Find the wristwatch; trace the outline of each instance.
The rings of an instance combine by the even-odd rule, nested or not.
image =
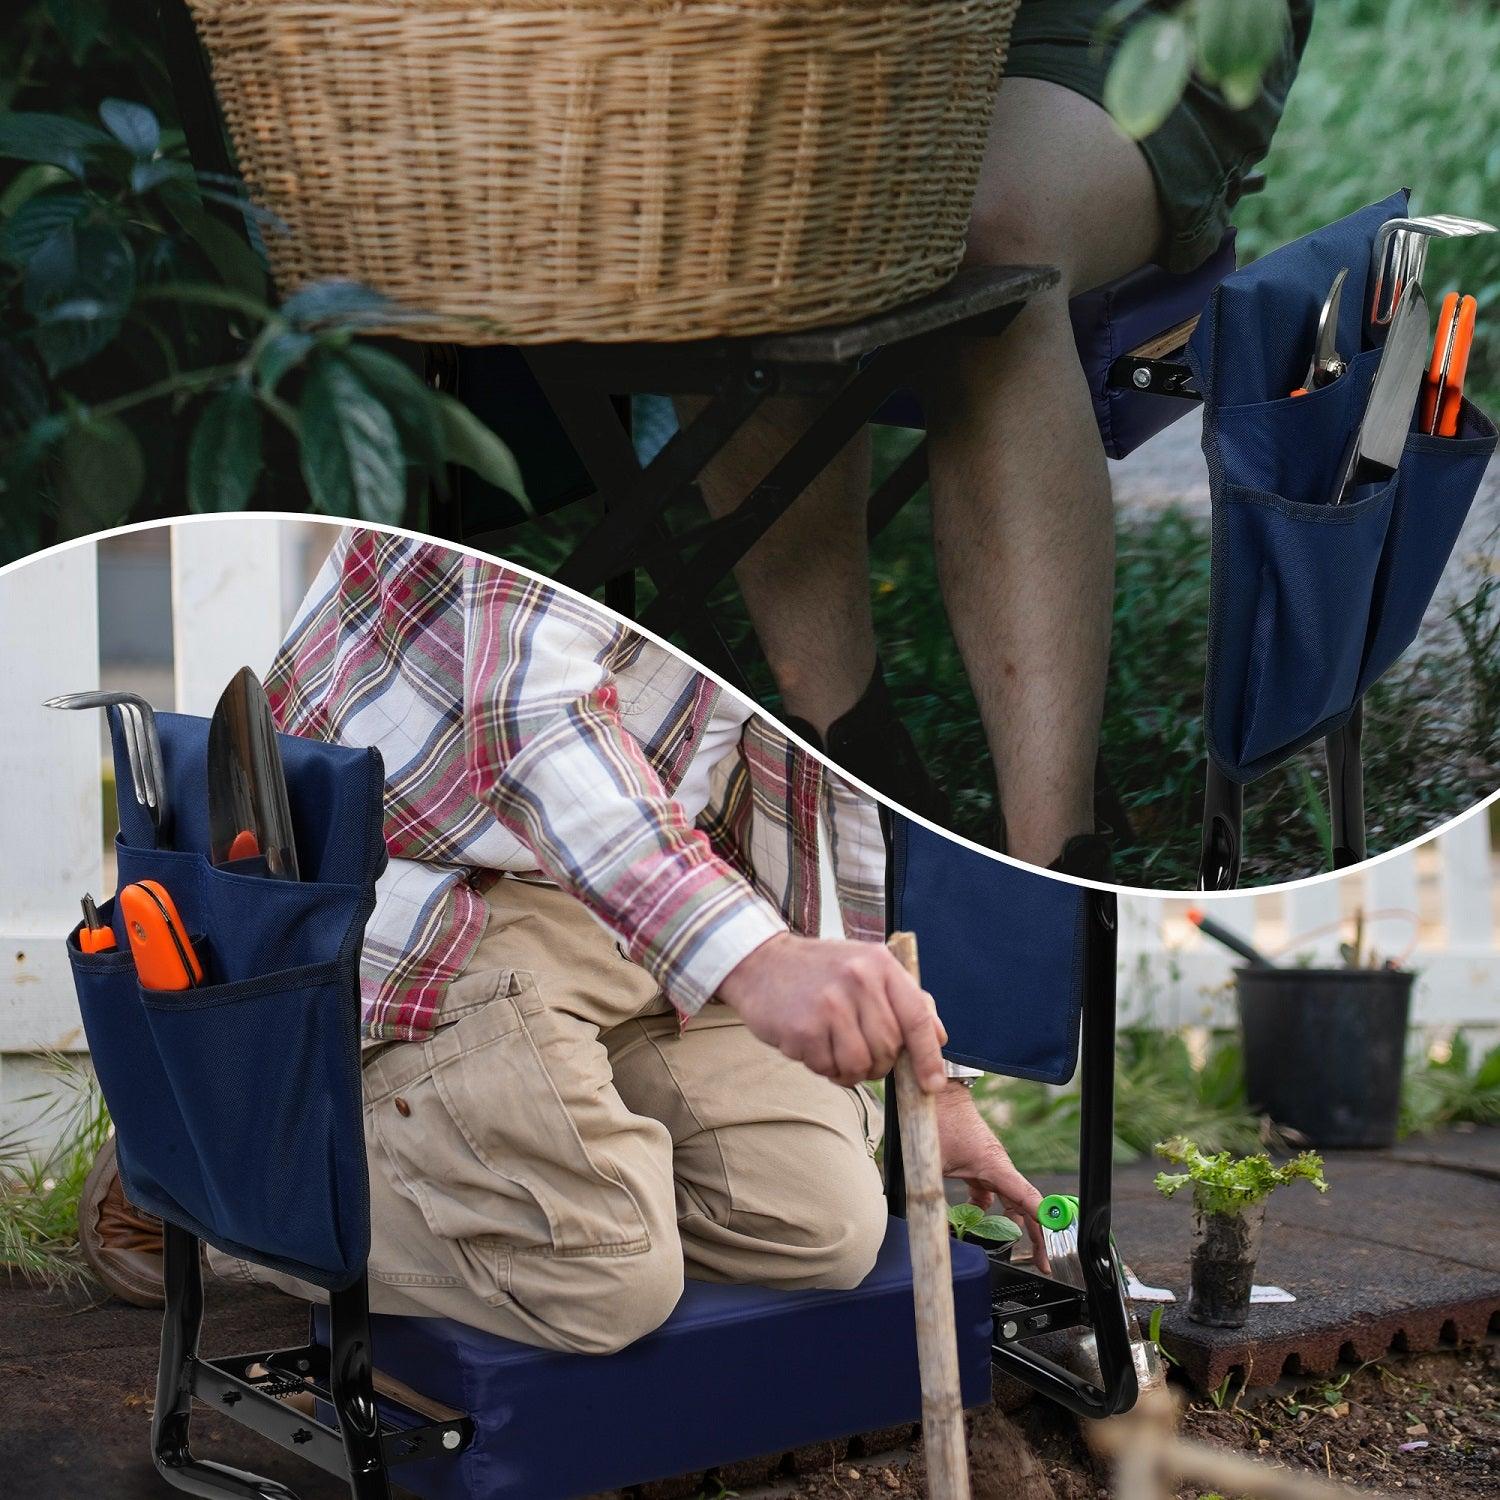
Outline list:
[[[982,1071],[949,1061],[945,1059],[944,1064],[945,1071],[950,1081],[957,1082],[966,1088],[972,1089],[979,1078],[984,1076]]]

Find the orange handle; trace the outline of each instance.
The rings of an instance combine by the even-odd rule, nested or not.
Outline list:
[[[110,927],[91,928],[84,926],[78,930],[78,946],[83,953],[94,954],[112,950],[116,947],[115,935]]]
[[[1452,350],[1441,395],[1436,430],[1438,435],[1451,438],[1458,436],[1463,392],[1474,339],[1477,319],[1477,299],[1472,296],[1465,296],[1460,305]]]
[[[1435,340],[1423,384],[1419,422],[1419,430],[1424,433],[1433,433],[1437,430],[1438,410],[1441,401],[1444,378],[1444,371],[1459,305],[1459,293],[1450,291],[1443,297],[1437,319]]]
[[[159,882],[149,880],[128,885],[121,889],[118,898],[141,986],[152,991],[179,991],[189,989],[203,981],[203,971],[172,897]]]
[[[232,861],[257,857],[262,853],[258,839],[253,831],[246,829],[236,833],[227,852],[226,859]]]

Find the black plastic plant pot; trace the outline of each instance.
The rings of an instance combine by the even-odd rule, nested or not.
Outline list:
[[[1195,1206],[1195,1236],[1191,1259],[1188,1318],[1201,1325],[1229,1328],[1242,1327],[1248,1319],[1251,1293],[1265,1215],[1264,1199],[1237,1213],[1206,1212]]]
[[[1244,1072],[1249,1103],[1320,1149],[1378,1149],[1393,1145],[1397,1131],[1413,975],[1408,971],[1385,970],[1244,967],[1235,971],[1244,1047]]]

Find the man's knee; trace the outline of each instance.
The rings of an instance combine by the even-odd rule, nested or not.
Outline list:
[[[802,1287],[845,1289],[859,1285],[873,1268],[887,1229],[888,1214],[878,1172],[862,1150],[843,1170],[824,1172],[798,1183],[789,1176],[786,1182],[784,1253],[771,1255],[771,1280]]]
[[[884,1197],[877,1191],[860,1190],[837,1196],[840,1200],[833,1205],[838,1216],[829,1215],[818,1243],[817,1265],[811,1285],[828,1289],[848,1289],[859,1285],[873,1269],[887,1229],[888,1215]]]
[[[659,1328],[675,1308],[683,1292],[684,1272],[681,1245],[675,1234],[629,1255],[564,1257],[551,1261],[549,1295],[531,1309],[545,1330],[548,1345],[571,1353],[606,1354],[617,1352]]]

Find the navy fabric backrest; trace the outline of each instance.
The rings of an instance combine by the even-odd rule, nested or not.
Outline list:
[[[1007,863],[894,814],[891,820],[890,914],[891,928],[916,934],[923,986],[934,996],[950,1040],[944,1054],[954,1062],[1005,1075],[1059,1084],[1071,1078],[1077,1061],[1079,1022],[1085,987],[1088,889]]]
[[[1483,413],[1466,401],[1455,439],[1410,433],[1394,476],[1359,488],[1342,504],[1333,504],[1341,470],[1362,419],[1380,359],[1383,335],[1369,324],[1372,246],[1381,224],[1408,211],[1402,191],[1277,250],[1228,277],[1211,299],[1187,352],[1204,398],[1203,440],[1213,504],[1213,541],[1204,725],[1211,758],[1233,781],[1250,782],[1347,720],[1354,706],[1415,638],[1495,447],[1496,429]],[[1342,268],[1348,268],[1339,310],[1337,346],[1349,368],[1334,382],[1301,396],[1323,300]]]
[[[117,901],[101,908],[116,933],[117,947],[103,954],[84,954],[72,933],[68,948],[93,1059],[115,1126],[122,1181],[135,1204],[227,1251],[328,1287],[347,1286],[362,1272],[369,1248],[368,1186],[361,1111],[359,958],[363,935],[386,856],[382,826],[384,770],[378,753],[280,735],[302,876],[297,882],[270,880],[256,860],[218,868],[208,859],[207,720],[176,715],[158,717],[171,818],[166,847],[157,848],[150,820],[132,797],[130,772],[116,725],[115,752],[122,829],[117,843],[118,885],[153,879],[168,889],[205,968],[204,983],[186,992],[148,991],[139,985]]]

